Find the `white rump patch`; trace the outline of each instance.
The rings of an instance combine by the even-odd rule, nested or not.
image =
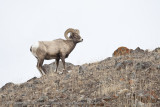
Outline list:
[[[39,42],[37,42],[33,44],[32,47],[33,48],[38,48],[39,46]]]
[[[37,42],[33,44],[32,47],[32,53],[36,58],[37,56],[36,52],[37,54],[37,49],[39,46],[39,42]]]

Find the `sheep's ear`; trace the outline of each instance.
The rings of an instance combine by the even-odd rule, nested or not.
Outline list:
[[[73,38],[73,33],[71,31],[70,34],[69,38]]]

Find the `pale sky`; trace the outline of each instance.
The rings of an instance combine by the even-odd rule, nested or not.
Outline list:
[[[37,41],[52,40],[60,38],[64,38],[64,31],[69,28],[75,28],[80,30],[81,37],[85,40],[83,42],[78,44],[66,61],[75,64],[81,64],[99,61],[108,57],[111,57],[114,50],[121,46],[126,46],[126,47],[134,49],[139,46],[143,49],[154,49],[160,46],[160,0],[0,0],[0,35],[1,39],[0,46],[0,73],[1,71],[0,80],[0,87],[8,82],[21,83],[35,76],[40,78],[40,74],[36,67],[37,62],[35,57],[30,53],[30,46]],[[55,60],[46,61],[43,63],[50,63]]]

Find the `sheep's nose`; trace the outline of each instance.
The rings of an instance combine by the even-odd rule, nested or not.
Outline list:
[[[83,41],[83,39],[80,40]]]

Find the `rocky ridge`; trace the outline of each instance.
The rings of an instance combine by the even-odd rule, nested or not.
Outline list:
[[[137,48],[129,55],[124,56],[112,57],[107,58],[101,61],[82,65],[74,65],[70,63],[66,63],[68,73],[61,74],[62,68],[61,62],[57,73],[54,72],[55,67],[54,63],[48,65],[44,65],[43,68],[48,74],[39,78],[35,77],[31,79],[24,83],[20,84],[8,83],[0,89],[0,107],[36,107],[34,106],[43,107],[68,107],[83,106],[90,107],[94,106],[115,107],[128,107],[132,106],[137,107],[160,107],[160,54],[157,47],[154,51],[148,52],[150,51],[145,51],[139,48]]]

